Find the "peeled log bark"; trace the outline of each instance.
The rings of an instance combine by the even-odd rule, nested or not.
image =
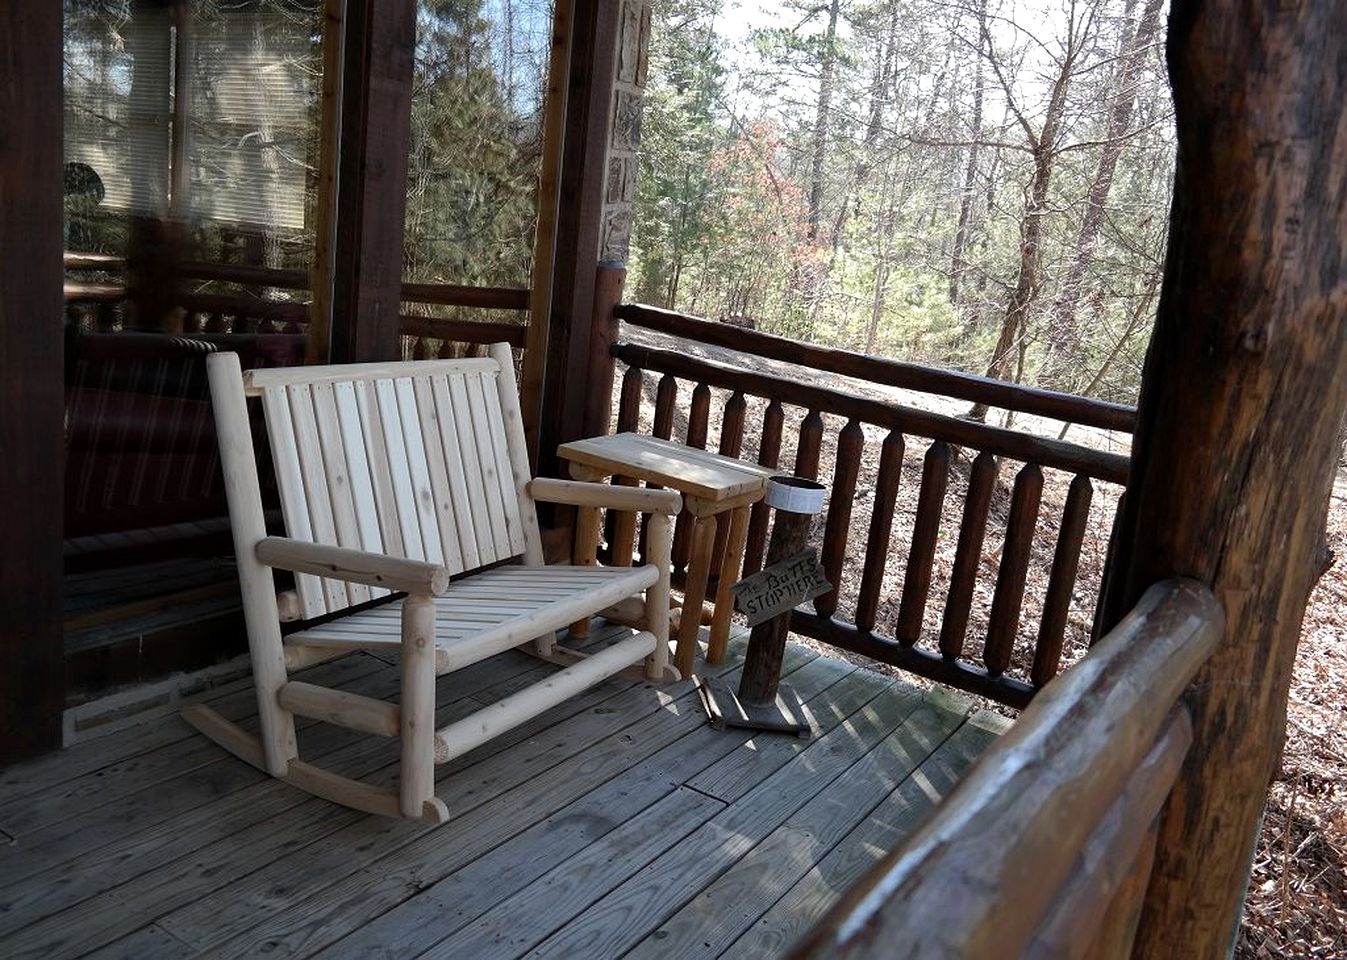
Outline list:
[[[1167,56],[1177,105],[1178,167],[1168,256],[1155,333],[1145,368],[1131,478],[1105,610],[1111,626],[1153,581],[1179,573],[1208,583],[1225,608],[1229,628],[1217,652],[1198,676],[1190,700],[1195,742],[1164,815],[1134,955],[1203,958],[1225,955],[1236,929],[1261,810],[1283,746],[1288,685],[1326,508],[1347,395],[1347,119],[1340,106],[1347,95],[1347,38],[1335,0],[1176,0],[1171,19]]]

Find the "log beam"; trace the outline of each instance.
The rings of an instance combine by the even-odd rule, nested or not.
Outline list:
[[[1260,816],[1284,741],[1287,693],[1307,596],[1311,587],[1347,398],[1347,285],[1347,115],[1340,109],[1347,92],[1347,36],[1341,29],[1341,6],[1329,0],[1176,0],[1172,11],[1167,56],[1176,105],[1178,165],[1164,282],[1141,392],[1132,472],[1107,589],[1105,627],[1113,623],[1158,579],[1181,574],[1207,583],[1225,608],[1229,630],[1190,694],[1195,743],[1160,822],[1154,869],[1143,908],[1134,955],[1203,958],[1226,955],[1236,933]]]

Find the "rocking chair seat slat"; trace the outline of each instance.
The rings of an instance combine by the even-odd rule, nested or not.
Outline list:
[[[456,670],[570,624],[580,608],[592,614],[653,585],[659,576],[656,567],[605,568],[588,566],[560,566],[538,567],[507,566],[477,573],[467,579],[451,583],[445,593],[434,598],[436,632],[435,671],[440,674]],[[400,648],[401,601],[396,601],[292,634],[286,641],[288,645],[328,647],[355,650],[395,652]]]

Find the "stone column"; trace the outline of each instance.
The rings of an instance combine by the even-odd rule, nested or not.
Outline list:
[[[628,255],[637,185],[637,157],[640,139],[642,107],[647,76],[652,7],[650,0],[621,0],[621,23],[618,47],[617,73],[613,92],[611,134],[607,152],[600,255],[600,260],[625,262]]]

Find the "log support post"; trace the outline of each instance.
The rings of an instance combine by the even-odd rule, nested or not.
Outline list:
[[[783,656],[789,633],[792,610],[788,609],[753,625],[737,692],[714,680],[702,681],[700,688],[703,705],[713,725],[720,728],[742,728],[807,737],[811,730],[801,702],[792,689],[780,685]],[[768,482],[764,502],[776,511],[773,528],[767,549],[766,565],[768,569],[798,554],[806,548],[811,521],[822,509],[825,488],[816,482],[795,477],[777,477]]]
[[[62,88],[62,5],[53,3],[10,3],[0,5],[0,111],[6,132],[0,138],[0,280],[0,445],[6,467],[0,471],[0,567],[6,574],[0,578],[0,706],[0,766],[60,747],[65,686],[61,612],[62,558],[63,339],[62,334],[62,132],[60,123]]]
[[[619,261],[600,261],[596,272],[593,314],[589,331],[582,424],[582,435],[586,437],[608,434],[612,419],[612,402],[615,377],[615,360],[611,354],[611,347],[618,340],[619,322],[614,311],[621,302],[626,274],[625,268]]]
[[[335,232],[333,239],[330,346],[331,362],[388,360],[400,357],[399,316],[416,21],[415,0],[349,0],[346,11],[341,98],[340,135]]]
[[[1130,480],[1103,608],[1104,627],[1112,626],[1158,579],[1181,574],[1207,583],[1224,607],[1228,630],[1188,695],[1195,741],[1163,813],[1133,956],[1226,957],[1236,934],[1260,817],[1283,747],[1288,691],[1305,605],[1312,586],[1347,399],[1347,118],[1340,106],[1347,96],[1347,35],[1341,30],[1341,6],[1328,0],[1301,0],[1290,3],[1175,0],[1166,53],[1176,106],[1178,161],[1166,267],[1154,337],[1146,360]]]

